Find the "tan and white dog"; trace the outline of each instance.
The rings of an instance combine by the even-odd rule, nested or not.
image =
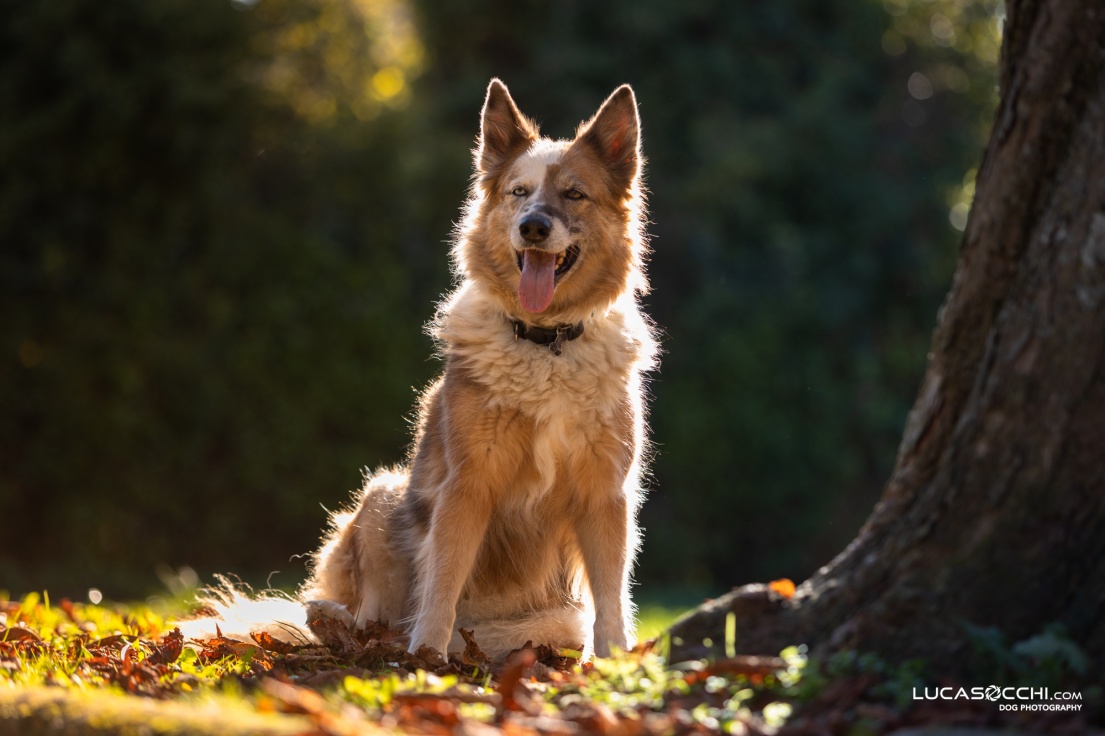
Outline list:
[[[459,285],[443,303],[431,327],[445,362],[444,373],[420,397],[415,438],[406,466],[370,475],[352,510],[336,513],[299,599],[340,603],[353,627],[384,619],[407,629],[412,653],[425,645],[442,652],[463,648],[457,629],[472,629],[482,650],[496,659],[527,642],[584,649],[585,655],[605,656],[634,644],[634,611],[630,597],[631,567],[640,540],[636,522],[645,439],[643,372],[652,367],[656,350],[650,326],[636,300],[646,290],[639,126],[635,97],[629,85],[618,88],[568,142],[540,137],[537,126],[520,113],[504,84],[494,79],[487,90],[470,196],[452,248]]]

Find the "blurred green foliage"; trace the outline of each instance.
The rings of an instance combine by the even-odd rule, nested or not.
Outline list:
[[[779,0],[774,3],[640,0],[534,2],[410,0],[128,0],[96,5],[70,0],[26,4],[0,0],[0,294],[0,584],[13,589],[94,584],[120,595],[143,591],[157,565],[303,574],[291,556],[314,548],[326,512],[347,500],[362,467],[401,460],[414,393],[437,370],[421,328],[448,282],[447,239],[464,193],[483,89],[497,75],[549,134],[565,136],[621,81],[634,84],[642,108],[654,248],[650,311],[663,329],[666,354],[652,387],[656,446],[639,581],[717,587],[785,575],[799,580],[843,548],[878,497],[921,372],[937,306],[950,280],[955,246],[992,109],[997,30],[996,0]]]

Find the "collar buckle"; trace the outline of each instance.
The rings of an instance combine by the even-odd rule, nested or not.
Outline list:
[[[556,326],[555,337],[549,345],[549,348],[552,353],[557,356],[561,355],[563,343],[571,329],[571,326],[565,325]]]

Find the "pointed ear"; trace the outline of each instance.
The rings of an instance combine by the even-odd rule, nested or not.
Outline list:
[[[493,176],[507,162],[517,155],[539,137],[538,128],[536,124],[521,114],[503,83],[497,78],[490,81],[482,113],[479,145],[475,155],[477,171],[482,177]]]
[[[622,85],[609,96],[592,119],[581,124],[577,132],[576,141],[591,146],[621,184],[628,186],[638,174],[640,157],[639,150],[639,122],[635,96],[630,85]]]

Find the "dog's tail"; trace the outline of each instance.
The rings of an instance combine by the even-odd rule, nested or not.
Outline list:
[[[467,628],[473,630],[475,640],[483,652],[493,660],[503,661],[509,653],[528,641],[534,644],[547,644],[584,652],[584,658],[589,659],[593,648],[590,633],[593,623],[593,617],[576,605],[568,604],[544,610],[534,611],[518,617],[469,621],[459,620],[456,628]],[[463,651],[465,644],[458,631],[449,644],[449,651]]]
[[[203,589],[195,596],[201,613],[197,618],[173,622],[172,625],[178,627],[186,639],[205,640],[219,636],[242,641],[251,641],[251,635],[264,633],[276,639],[293,644],[317,643],[317,639],[307,625],[307,605],[281,591],[267,591],[255,592],[243,583],[237,583],[218,575],[219,584]]]

